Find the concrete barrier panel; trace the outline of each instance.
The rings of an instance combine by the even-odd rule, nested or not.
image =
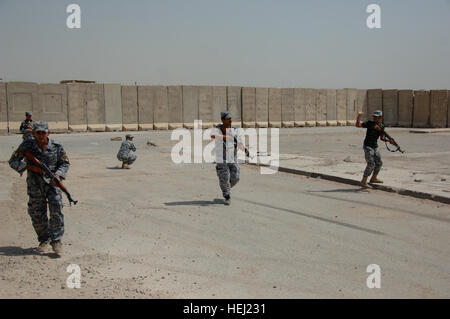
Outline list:
[[[414,91],[414,104],[413,111],[414,109],[413,122],[413,127],[429,127],[430,107],[430,92],[421,90],[419,91]]]
[[[169,119],[168,128],[171,129],[183,128],[183,122],[182,99],[182,86],[167,86],[168,94],[168,110],[169,114],[168,115]]]
[[[30,110],[33,114],[33,120],[41,120],[38,110],[38,86],[36,83],[26,82],[10,82],[6,84],[8,113],[9,131],[13,133],[20,133],[20,124],[25,118],[25,112]]]
[[[386,126],[397,126],[398,124],[398,90],[393,89],[395,90],[383,90],[383,121]]]
[[[282,109],[282,127],[294,127],[295,118],[294,117],[294,89],[292,88],[283,88],[281,93],[282,95],[282,103],[281,101]]]
[[[6,92],[6,83],[0,83],[0,134],[7,134],[8,132],[8,123],[7,113]]]
[[[317,91],[316,108],[316,125],[319,126],[326,126],[327,124],[326,118],[327,108],[327,90],[325,89],[318,89]]]
[[[358,89],[357,92],[357,112],[360,111],[361,111],[367,116],[368,109],[368,105],[367,90],[365,89]]]
[[[253,87],[242,87],[242,123],[244,128],[255,127],[256,123],[256,89]]]
[[[294,91],[294,126],[297,127],[304,127],[306,124],[306,89],[300,88],[295,88]]]
[[[268,92],[269,96],[268,95],[269,102],[268,100],[269,114],[269,127],[271,127],[280,128],[282,123],[282,108],[281,104],[282,102],[282,98],[281,89],[279,88],[269,88]]]
[[[242,113],[242,88],[233,86],[231,87],[227,87],[227,108],[230,113],[231,113],[233,120],[233,126],[240,127],[242,127],[242,119],[241,115]]]
[[[413,105],[413,90],[399,90],[398,92],[399,110],[399,114],[398,125],[404,127],[412,127]]]
[[[155,94],[155,90],[153,86],[138,86],[138,117],[139,121],[138,125],[138,129],[143,131],[148,130],[154,130],[154,112]]]
[[[69,130],[74,132],[78,132],[87,131],[87,96],[88,84],[82,83],[67,83],[68,99],[68,112]]]
[[[169,117],[168,102],[168,90],[166,86],[153,86],[152,88],[153,92],[153,96],[154,100],[153,99],[154,121],[154,130],[167,130],[168,128]]]
[[[123,131],[134,131],[138,130],[138,101],[137,86],[122,86],[121,89],[122,95],[121,100],[122,98],[122,115]]]
[[[123,123],[122,122],[122,109],[121,84],[104,84],[105,109],[105,117],[106,131],[121,131]]]
[[[316,126],[316,105],[317,101],[318,91],[317,89],[313,89],[307,88],[309,89],[305,89],[305,101],[306,105],[305,112],[306,126],[311,127]]]
[[[183,126],[190,129],[194,128],[194,121],[199,120],[198,107],[198,86],[182,86],[183,98]]]
[[[89,84],[87,90],[87,101],[86,105],[87,115],[87,127],[88,131],[103,132],[106,130],[105,113],[104,84]]]
[[[202,120],[202,128],[208,128],[212,127],[214,123],[213,112],[213,87],[209,86],[198,86],[199,102],[199,119]]]
[[[358,93],[357,89],[349,88],[346,89],[347,95],[347,108],[346,121],[346,125],[351,126],[355,126],[356,122],[357,113],[358,111],[357,109]]]
[[[256,107],[255,105],[256,111],[256,127],[259,128],[264,128],[268,127],[269,116],[269,112],[268,103],[269,103],[268,96],[268,88],[256,88],[255,91],[255,99]]]
[[[336,90],[336,109],[337,125],[339,126],[343,126],[347,125],[347,91],[344,89],[338,89],[340,90]]]
[[[367,119],[372,119],[372,115],[374,111],[378,110],[382,110],[382,89],[369,89],[368,91],[367,89],[368,99],[368,106],[367,115],[366,113]]]
[[[227,88],[224,86],[216,86],[214,87],[213,88],[213,121],[214,125],[221,123],[220,113],[227,110]]]
[[[431,90],[430,119],[430,126],[433,128],[445,128],[447,123],[447,119],[448,97],[448,90]]]
[[[38,89],[39,102],[38,105],[38,111],[40,118],[48,123],[50,132],[67,132],[69,128],[67,106],[68,101],[67,96],[67,85],[63,84],[39,84]]]
[[[336,99],[336,90],[334,89],[327,89],[326,92],[326,122],[327,126],[336,126],[337,124],[337,120]]]

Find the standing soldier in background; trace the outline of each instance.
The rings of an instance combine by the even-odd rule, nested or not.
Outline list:
[[[46,164],[57,179],[65,179],[67,173],[70,165],[69,160],[61,144],[49,139],[48,123],[44,122],[33,122],[33,133],[34,139],[25,139],[13,154],[9,162],[9,166],[21,174],[27,169],[27,192],[29,196],[28,208],[28,212],[32,220],[33,226],[38,236],[39,246],[37,250],[42,253],[46,252],[49,240],[55,254],[62,254],[62,245],[61,240],[64,233],[64,217],[62,213],[63,208],[61,190],[57,188],[55,183],[48,178],[40,167],[35,166],[29,158],[30,154],[42,163]],[[48,219],[47,212],[47,202],[50,213],[50,219]],[[25,163],[23,160],[25,156]]]
[[[379,137],[382,141],[388,141],[392,144],[390,140],[385,137],[384,132],[384,125],[382,122],[382,111],[378,110],[373,113],[373,121],[369,120],[361,124],[360,121],[363,112],[359,112],[356,121],[356,127],[361,128],[365,128],[367,129],[363,147],[365,153],[365,157],[367,164],[361,182],[361,186],[367,187],[367,178],[371,175],[370,183],[384,183],[380,180],[377,177],[382,166],[381,154],[378,148],[377,141]]]
[[[136,152],[136,148],[132,141],[133,141],[134,136],[130,135],[132,134],[127,134],[126,136],[126,140],[122,143],[119,151],[117,155],[118,160],[123,162],[122,165],[122,169],[130,169],[130,165],[134,163],[137,157],[136,155],[132,154],[130,154],[130,151]]]
[[[216,165],[216,170],[219,180],[219,184],[225,199],[224,205],[230,205],[231,201],[230,193],[232,187],[236,185],[239,181],[239,176],[240,170],[237,159],[237,149],[238,147],[246,152],[248,156],[248,151],[243,144],[237,128],[231,126],[232,122],[231,114],[227,111],[224,112],[221,112],[221,116],[222,124],[218,125],[213,132],[211,138],[215,139]]]
[[[32,126],[34,122],[32,119],[32,114],[31,112],[27,112],[25,113],[26,119],[21,123],[20,127],[20,131],[22,134],[23,140],[25,140],[29,138],[33,138],[32,131],[31,133]]]

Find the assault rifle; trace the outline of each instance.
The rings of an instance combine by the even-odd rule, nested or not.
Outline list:
[[[396,146],[396,148],[395,150],[391,150],[388,146],[387,142],[385,141],[386,148],[391,152],[395,152],[400,151],[398,152],[404,153],[404,152],[401,148],[399,144],[395,141],[395,139],[390,136],[387,132],[383,130],[383,133],[385,137],[389,140],[389,142],[395,146]]]
[[[48,166],[44,163],[38,160],[33,154],[28,151],[24,152],[25,157],[31,161],[47,175],[51,178],[51,183],[54,182],[58,188],[59,188],[64,192],[67,197],[69,201],[69,205],[74,204],[75,206],[78,202],[77,200],[73,200],[69,192],[65,186],[51,171]]]

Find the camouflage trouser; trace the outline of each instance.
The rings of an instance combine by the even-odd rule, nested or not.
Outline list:
[[[366,146],[364,146],[365,157],[367,164],[366,169],[365,167],[364,175],[365,177],[370,176],[373,172],[374,174],[378,174],[381,169],[383,162],[382,164],[381,155],[379,149]]]
[[[62,213],[63,206],[62,201],[61,191],[60,189],[46,183],[42,177],[30,174],[27,178],[27,192],[29,196],[28,208],[28,212],[32,220],[33,226],[38,237],[38,242],[48,242],[49,240],[52,242],[61,240],[64,233],[64,217]],[[47,201],[50,213],[50,218],[48,221],[47,210]]]
[[[118,157],[119,161],[121,161],[125,164],[131,165],[132,164],[136,161],[137,156],[133,154],[129,154],[129,155]]]
[[[216,171],[219,178],[219,184],[222,191],[224,197],[230,196],[231,187],[235,186],[239,181],[239,177],[240,169],[237,163],[221,163],[216,165]]]

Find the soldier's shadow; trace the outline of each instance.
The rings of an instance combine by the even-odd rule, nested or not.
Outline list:
[[[199,206],[207,206],[212,205],[223,204],[224,201],[220,199],[215,199],[212,201],[200,201],[202,200],[194,201],[183,201],[173,202],[169,202],[163,203],[167,206],[184,206],[188,205]]]
[[[32,247],[28,248],[24,248],[15,246],[3,246],[5,247],[0,247],[0,256],[8,256],[12,257],[19,256],[30,256],[34,255],[39,256],[46,256],[53,259],[60,258],[60,256],[54,253],[39,253],[39,252],[35,250],[37,249]]]

